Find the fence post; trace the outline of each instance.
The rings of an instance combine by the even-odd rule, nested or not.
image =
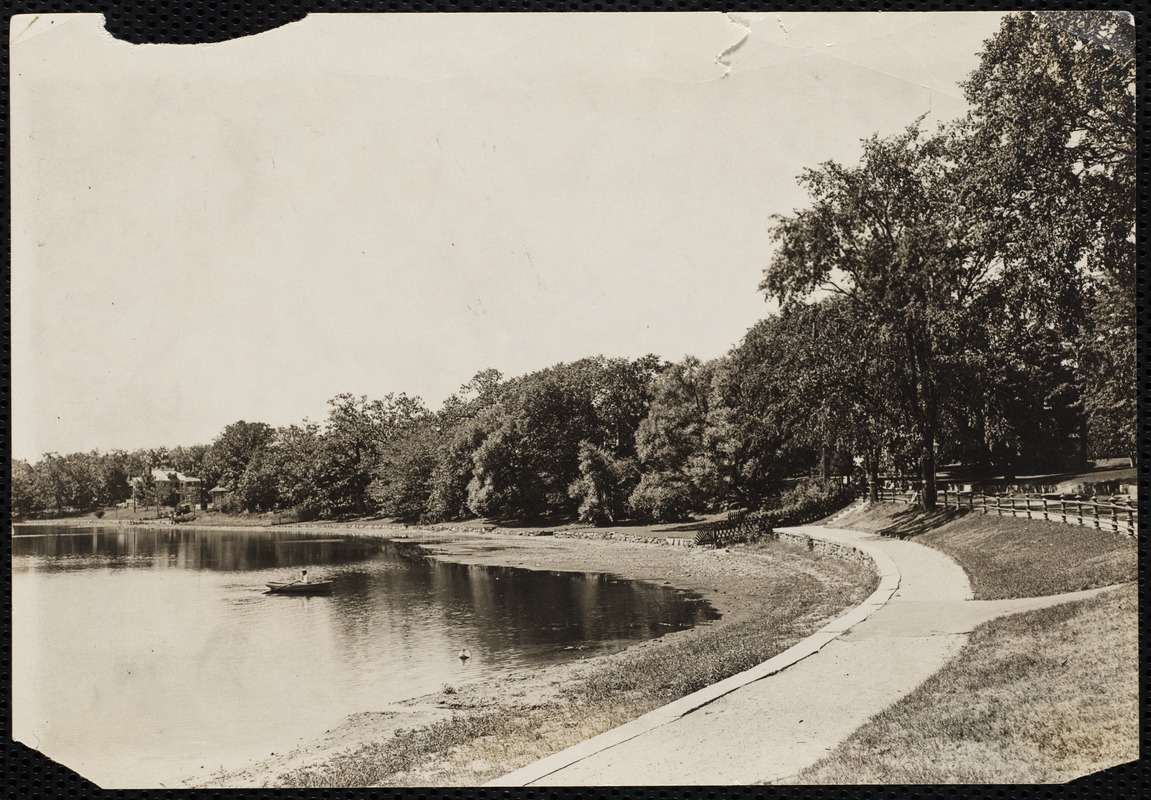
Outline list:
[[[1098,501],[1095,497],[1092,497],[1091,503],[1092,503],[1093,517],[1094,529],[1101,530],[1100,525]]]
[[[1043,518],[1046,522],[1049,520],[1048,509],[1048,501],[1046,497],[1042,497],[1043,509]]]
[[[1112,521],[1112,525],[1114,532],[1118,533],[1119,527],[1117,509],[1113,500],[1110,504],[1110,508]]]
[[[1061,522],[1065,524],[1067,523],[1066,509],[1065,504],[1065,499],[1061,497],[1059,501],[1060,509]]]

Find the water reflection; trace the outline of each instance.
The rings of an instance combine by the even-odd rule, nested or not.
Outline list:
[[[341,564],[364,560],[378,554],[388,545],[384,541],[361,537],[305,537],[296,532],[268,532],[208,531],[191,529],[97,528],[82,533],[45,526],[23,528],[16,526],[12,541],[15,569],[39,569],[48,571],[146,565],[158,568],[173,567],[192,570],[247,571],[318,564]]]
[[[380,709],[401,699],[438,691],[443,686],[611,649],[716,617],[708,605],[669,589],[596,575],[531,571],[438,562],[410,543],[287,531],[213,531],[178,529],[48,529],[18,528],[12,542],[15,693],[14,722],[16,735],[107,786],[144,786],[281,750],[304,737],[318,735],[350,713]],[[305,597],[262,594],[265,581],[284,579],[304,567],[334,584],[330,596]],[[463,646],[472,652],[467,662],[455,658]]]

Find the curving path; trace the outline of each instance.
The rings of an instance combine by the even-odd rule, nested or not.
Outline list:
[[[783,779],[816,762],[870,718],[913,690],[959,652],[974,627],[996,617],[1089,597],[1105,589],[1034,598],[974,602],[966,573],[945,554],[922,545],[843,529],[806,526],[784,530],[855,547],[871,556],[881,576],[879,588],[863,603],[780,655],[751,669],[653,711],[633,721],[492,781],[491,786],[559,785],[564,786],[625,785],[741,785]]]

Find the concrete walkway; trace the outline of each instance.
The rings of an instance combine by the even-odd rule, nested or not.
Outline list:
[[[912,691],[959,652],[974,627],[996,617],[1085,598],[1106,590],[1092,590],[1048,597],[973,602],[967,574],[945,554],[922,545],[843,529],[809,526],[784,530],[853,547],[870,555],[882,578],[878,590],[862,604],[772,660],[651,712],[631,722],[492,781],[491,786],[741,785],[785,779],[817,761],[873,716]]]

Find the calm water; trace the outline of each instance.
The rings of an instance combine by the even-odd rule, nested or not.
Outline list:
[[[260,531],[246,532],[16,526],[13,543],[14,736],[106,787],[155,787],[281,752],[340,723],[350,713],[385,709],[390,703],[519,668],[578,658],[716,618],[701,601],[673,590],[601,576],[447,564],[431,560],[411,544],[337,535]],[[265,581],[293,579],[304,566],[317,578],[334,580],[331,596],[297,597],[264,594]],[[468,647],[473,658],[461,664],[456,654]]]

